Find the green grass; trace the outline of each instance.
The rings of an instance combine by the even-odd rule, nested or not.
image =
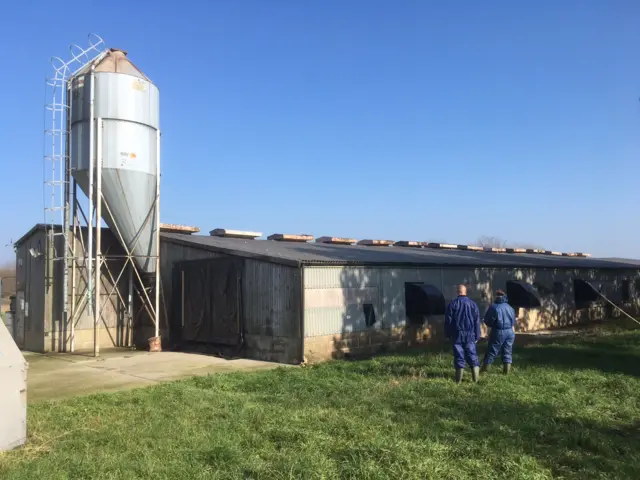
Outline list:
[[[368,361],[335,362],[313,367],[279,369],[265,372],[216,375],[114,394],[105,394],[32,405],[29,410],[29,446],[0,456],[0,479],[216,479],[292,479],[296,478],[367,479],[447,479],[640,478],[640,331],[591,334],[517,349],[513,375],[505,377],[495,369],[476,386],[467,380],[461,387],[454,384],[451,354],[447,351],[379,357]]]

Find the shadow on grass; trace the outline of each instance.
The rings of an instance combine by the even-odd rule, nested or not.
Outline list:
[[[428,406],[431,424],[427,433],[423,427],[415,430],[417,436],[426,434],[446,443],[459,444],[463,438],[465,454],[474,458],[491,455],[489,460],[495,470],[505,474],[509,473],[509,463],[515,458],[529,457],[544,465],[556,476],[578,478],[601,478],[609,474],[619,475],[623,472],[627,478],[640,478],[640,465],[637,453],[638,423],[614,425],[604,424],[567,415],[552,404],[546,403],[527,403],[513,399],[499,399],[499,392],[494,395],[486,394],[464,399],[447,397],[430,398]],[[398,411],[398,416],[404,416],[406,412]],[[513,473],[518,473],[514,465]],[[504,463],[499,463],[502,456]]]
[[[561,376],[554,382],[554,368],[539,377],[534,370],[510,377],[489,373],[478,386],[467,382],[461,386],[433,378],[450,376],[450,355],[426,355],[422,354],[381,357],[368,361],[336,362],[306,369],[273,371],[250,377],[235,376],[232,391],[247,395],[273,423],[252,421],[251,433],[265,442],[263,448],[283,457],[282,471],[303,465],[306,470],[295,470],[297,479],[316,475],[332,478],[640,478],[640,424],[637,420],[637,380],[631,377],[603,378],[599,375],[586,374],[587,385],[576,378]],[[260,477],[261,470],[244,470],[254,478]],[[209,389],[214,379],[197,380]],[[206,460],[214,465],[217,452],[206,450],[215,458]],[[244,467],[245,461],[239,456],[237,462]],[[616,398],[629,396],[627,403]]]
[[[611,335],[586,332],[575,336],[553,339],[528,344],[517,349],[517,361],[527,366],[542,366],[565,370],[597,370],[607,373],[620,373],[633,376],[640,377],[640,335],[638,331],[632,331],[621,334]]]
[[[379,357],[363,362],[331,362],[316,366],[199,377],[138,390],[38,405],[29,410],[31,451],[0,454],[0,477],[5,479],[64,478],[251,478],[260,479],[321,478],[333,479],[519,478],[640,478],[639,379],[630,375],[604,376],[590,369],[569,376],[552,363],[541,368],[527,368],[526,354],[545,362],[550,347],[608,352],[612,346],[628,349],[624,353],[632,358],[638,337],[624,335],[594,341],[589,338],[521,348],[518,353],[523,369],[514,376],[487,374],[479,385],[452,383],[451,353],[448,348]]]
[[[620,373],[640,378],[640,330],[634,330],[621,333],[615,333],[587,331],[561,337],[542,337],[537,338],[517,336],[514,351],[514,366],[519,367],[548,367],[565,371],[578,370],[598,370],[605,373]],[[376,355],[362,356],[344,359],[350,371],[380,376],[413,374],[419,376],[428,376],[433,373],[440,377],[453,375],[453,363],[450,344],[438,344],[392,352],[382,352]],[[486,340],[481,340],[478,344],[478,354],[481,360],[486,352],[487,344]],[[451,372],[442,372],[443,368],[451,367]],[[499,357],[496,364],[500,363]]]

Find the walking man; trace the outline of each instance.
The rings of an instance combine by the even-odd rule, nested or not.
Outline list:
[[[482,371],[486,372],[498,355],[502,354],[503,370],[504,374],[508,374],[510,370],[512,362],[512,353],[515,336],[514,328],[515,322],[515,310],[509,305],[505,292],[497,289],[495,303],[490,307],[485,315],[484,322],[491,330],[489,336],[489,345],[483,361]]]
[[[472,369],[472,377],[474,382],[478,382],[479,372],[479,363],[476,348],[476,344],[481,335],[480,314],[477,305],[467,297],[467,289],[465,285],[459,285],[457,288],[457,298],[450,303],[447,307],[445,315],[445,335],[453,344],[454,365],[456,372],[456,383],[461,383],[466,361]]]

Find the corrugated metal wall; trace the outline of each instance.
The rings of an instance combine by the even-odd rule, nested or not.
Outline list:
[[[162,337],[169,338],[169,319],[173,314],[173,268],[176,263],[182,261],[214,258],[224,256],[211,251],[187,246],[181,244],[166,242],[161,237],[160,248],[160,254],[161,296],[160,319],[160,333]],[[147,341],[154,333],[154,325],[145,317],[142,318],[147,322],[137,324],[134,330],[134,342],[139,345],[144,345]]]
[[[248,259],[244,259],[243,284],[243,291],[244,319],[246,332],[250,334],[281,337],[290,337],[299,336],[300,328],[300,311],[301,289],[300,270],[296,268]]]
[[[247,258],[243,260],[242,281],[242,314],[245,337],[252,337],[247,341],[253,349],[262,351],[261,358],[268,359],[272,358],[268,352],[282,348],[282,356],[300,356],[301,294],[301,271],[297,268]],[[165,305],[163,309],[162,318],[163,335],[169,335],[168,323],[164,312],[172,316],[174,311],[172,286],[174,265],[182,261],[225,257],[225,255],[194,247],[161,240],[161,278]]]
[[[520,309],[519,327],[524,330],[532,330],[568,324],[576,320],[576,316],[587,315],[594,312],[575,313],[573,291],[573,278],[577,276],[602,285],[607,296],[615,301],[620,299],[622,280],[638,278],[638,271],[584,271],[541,269],[525,269],[391,268],[333,267],[306,267],[304,272],[305,320],[305,337],[339,334],[367,330],[362,303],[372,303],[376,312],[376,323],[374,328],[393,328],[404,327],[406,323],[405,300],[405,282],[424,282],[438,287],[448,301],[454,298],[456,285],[463,283],[469,286],[469,297],[476,301],[483,315],[492,300],[492,292],[499,288],[505,289],[507,280],[522,280],[532,284],[540,284],[552,290],[554,282],[562,283],[562,292],[543,296],[541,309],[527,311]],[[441,315],[427,321],[443,322]],[[638,308],[638,291],[632,307]]]
[[[361,331],[367,329],[362,308],[364,303],[372,303],[377,315],[385,311],[382,304],[380,270],[361,267],[314,267],[304,269],[304,298],[305,312],[304,333],[306,337]],[[380,328],[380,322],[376,322],[375,328]]]

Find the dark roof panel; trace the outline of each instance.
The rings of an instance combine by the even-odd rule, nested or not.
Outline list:
[[[313,243],[296,243],[262,240],[254,240],[161,232],[161,238],[164,240],[221,252],[294,266],[307,265],[328,265],[417,266],[446,266],[495,267],[583,268],[640,269],[640,260],[613,258],[591,258],[527,254],[492,253],[479,251],[379,246],[323,244]],[[37,224],[14,244],[17,247],[38,230],[46,227],[42,224]],[[107,228],[102,232],[110,232]]]
[[[428,266],[521,267],[556,268],[624,268],[637,269],[638,265],[609,261],[600,259],[530,254],[493,253],[464,250],[365,246],[310,243],[295,243],[264,240],[249,240],[196,235],[185,235],[170,233],[161,233],[162,239],[169,241],[236,255],[291,265],[334,265]]]

